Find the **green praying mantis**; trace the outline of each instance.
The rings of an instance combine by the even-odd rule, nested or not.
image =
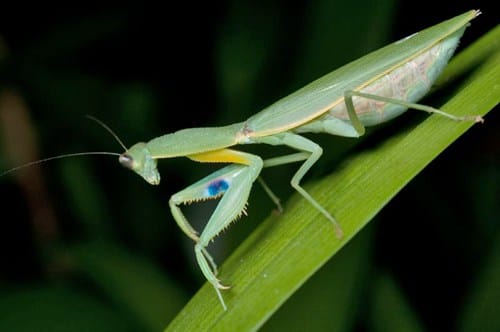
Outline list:
[[[322,155],[322,147],[300,134],[305,133],[322,133],[353,138],[363,136],[366,127],[376,125],[397,117],[409,108],[437,114],[452,120],[483,122],[481,116],[468,116],[458,117],[425,105],[416,104],[429,90],[446,65],[470,21],[481,13],[476,10],[472,10],[395,42],[348,64],[316,80],[240,123],[219,127],[185,129],[133,145],[122,154],[106,153],[119,156],[120,164],[135,172],[150,184],[159,185],[160,175],[157,169],[157,159],[184,157],[203,163],[224,163],[229,164],[170,197],[169,204],[174,219],[183,232],[195,242],[194,249],[197,262],[204,276],[213,286],[224,310],[228,310],[220,290],[230,289],[217,278],[217,267],[207,248],[210,242],[240,216],[245,213],[245,209],[252,185],[258,178],[263,168],[298,162],[302,162],[290,182],[292,187],[327,219],[331,222],[333,230],[338,238],[344,236],[339,222],[308,193],[300,185],[301,180]],[[183,204],[217,198],[221,198],[202,232],[198,233],[191,225],[181,210]],[[255,144],[285,145],[299,152],[264,160],[257,155],[232,149],[234,145]],[[261,182],[271,198],[279,205],[277,199],[265,184]],[[82,154],[72,154],[59,157],[73,156]],[[107,126],[98,121],[107,129],[111,131]]]

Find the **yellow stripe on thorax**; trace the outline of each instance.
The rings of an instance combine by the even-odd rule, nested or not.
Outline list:
[[[211,163],[230,163],[243,164],[247,165],[250,164],[249,159],[245,157],[245,153],[236,150],[228,149],[221,149],[219,150],[209,151],[196,154],[188,155],[187,157],[194,161],[200,162]]]

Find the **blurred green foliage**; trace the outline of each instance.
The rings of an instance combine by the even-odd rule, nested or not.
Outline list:
[[[0,12],[0,96],[30,116],[26,122],[6,122],[13,134],[13,145],[6,139],[0,142],[0,170],[38,158],[80,151],[121,151],[119,145],[101,128],[83,117],[90,113],[107,123],[127,145],[183,128],[226,124],[241,120],[323,74],[386,43],[478,6],[484,12],[467,30],[462,43],[466,45],[498,23],[497,11],[489,3],[421,2],[412,5],[387,1],[315,1],[240,1],[185,3],[166,11],[158,7],[130,3],[75,9],[37,5],[29,9],[13,4]],[[0,331],[157,331],[163,329],[204,281],[193,258],[192,243],[179,231],[168,209],[168,197],[215,168],[182,160],[159,162],[163,180],[159,187],[152,187],[117,164],[116,158],[93,156],[54,161],[0,178],[3,216],[0,315]],[[499,115],[492,111],[483,125],[474,127],[411,183],[377,216],[375,221],[301,288],[267,323],[266,330],[401,330],[430,330],[497,331],[500,319],[493,311],[500,306],[499,260],[500,186]],[[413,120],[420,121],[423,116],[410,114],[372,133],[367,140],[351,140],[317,134],[326,154],[310,174],[317,178],[334,171],[339,162],[373,140],[382,141]],[[220,264],[274,207],[257,185],[250,198],[249,215],[234,225],[209,248]],[[290,194],[289,182],[294,166],[265,171],[264,177],[284,201]],[[201,229],[213,204],[199,204],[186,210],[196,228]],[[27,122],[35,141],[35,151],[25,148],[22,128]],[[276,152],[273,148],[255,147],[264,156]],[[15,149],[17,160],[6,152]]]

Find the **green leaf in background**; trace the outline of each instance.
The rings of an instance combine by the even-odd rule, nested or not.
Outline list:
[[[124,249],[106,242],[102,243],[85,243],[76,247],[71,252],[75,259],[75,264],[82,272],[90,280],[118,307],[128,313],[130,318],[141,324],[145,331],[157,331],[176,314],[185,299],[181,291],[159,270],[157,266],[144,257],[128,252]]]
[[[374,283],[373,307],[372,308],[371,325],[375,332],[393,331],[406,332],[421,332],[426,331],[418,324],[420,324],[416,314],[412,308],[407,302],[399,287],[392,278],[387,275],[380,275]]]
[[[481,266],[474,286],[469,291],[469,295],[457,322],[456,330],[466,332],[478,331],[487,332],[500,331],[500,320],[498,320],[498,308],[500,304],[500,233],[498,233],[495,239],[493,248],[488,256],[480,258]]]
[[[131,332],[135,331],[139,332],[144,330],[134,320],[123,316],[121,312],[92,294],[88,294],[80,289],[63,285],[25,285],[24,287],[4,292],[0,298],[0,331],[31,332],[29,331],[50,332],[85,331],[101,332],[116,331]]]

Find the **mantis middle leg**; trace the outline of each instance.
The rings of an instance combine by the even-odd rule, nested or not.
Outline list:
[[[341,228],[333,216],[323,207],[306,191],[301,187],[300,182],[303,177],[311,167],[315,164],[322,154],[322,149],[319,145],[308,139],[300,135],[289,132],[283,133],[271,136],[254,138],[255,142],[260,143],[264,143],[274,145],[285,145],[303,152],[270,159],[265,162],[267,162],[266,167],[270,167],[286,163],[305,160],[290,181],[292,187],[297,191],[330,221],[332,222],[337,237],[340,238],[344,235]]]

